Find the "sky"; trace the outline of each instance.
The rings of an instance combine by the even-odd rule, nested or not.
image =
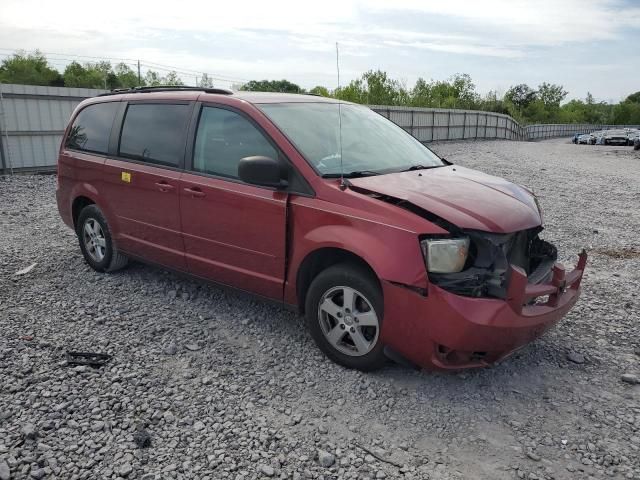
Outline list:
[[[320,84],[331,89],[337,86],[335,43],[339,44],[341,85],[372,69],[380,69],[411,87],[418,78],[443,80],[457,73],[469,73],[481,94],[495,89],[501,94],[513,84],[526,83],[534,87],[545,81],[563,85],[571,98],[584,98],[590,91],[598,101],[617,102],[640,89],[640,0],[486,0],[482,1],[410,0],[326,0],[319,2],[265,0],[172,2],[137,0],[98,2],[74,0],[43,1],[31,0],[0,0],[0,60],[18,49],[29,51],[39,49],[61,70],[71,60],[123,59],[134,66],[136,59],[157,69],[175,67],[187,84],[203,71],[214,77],[214,85],[224,87],[254,79],[287,79],[308,89]]]

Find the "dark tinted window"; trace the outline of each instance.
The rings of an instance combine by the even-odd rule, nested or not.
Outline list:
[[[122,129],[119,150],[120,156],[157,164],[171,166],[179,166],[184,150],[185,133],[190,111],[190,105],[162,104],[133,104],[128,106]]]
[[[211,107],[203,107],[199,123],[194,152],[193,170],[237,179],[237,170],[240,159],[250,156],[267,156],[273,158],[277,158],[277,152],[258,129],[251,122],[241,115],[229,110]]]
[[[79,113],[74,121],[71,129],[66,141],[66,147],[90,152],[106,154],[108,151],[108,146],[112,125],[117,109],[120,104],[117,102],[110,102],[91,105],[85,108]]]

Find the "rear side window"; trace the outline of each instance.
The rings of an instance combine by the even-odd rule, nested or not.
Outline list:
[[[65,145],[67,148],[90,152],[92,153],[107,154],[110,134],[114,118],[119,105],[121,105],[117,102],[109,102],[90,105],[85,108],[76,116],[66,141]]]
[[[184,153],[185,141],[185,134],[190,113],[190,104],[130,104],[127,109],[122,129],[119,147],[119,156],[160,165],[176,167],[180,165]]]
[[[241,159],[250,156],[265,156],[277,159],[278,154],[276,150],[263,135],[248,119],[237,113],[226,109],[211,107],[204,107],[201,113],[196,139],[193,162],[193,169],[200,172],[237,179],[238,164]]]

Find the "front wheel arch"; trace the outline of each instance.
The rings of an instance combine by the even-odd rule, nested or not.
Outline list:
[[[382,287],[379,278],[375,271],[368,262],[358,255],[348,250],[335,247],[323,247],[309,253],[302,261],[296,275],[296,297],[298,306],[300,313],[304,314],[307,293],[310,286],[313,281],[321,272],[334,265],[342,263],[349,263],[365,269],[377,282],[382,291]]]

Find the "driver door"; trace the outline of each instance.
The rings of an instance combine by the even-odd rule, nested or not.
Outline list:
[[[282,299],[285,270],[285,251],[287,192],[245,184],[236,176],[239,159],[249,156],[261,155],[276,158],[279,154],[278,149],[247,116],[229,107],[201,106],[193,151],[191,168],[181,176],[179,192],[183,235],[188,270],[193,274],[274,299]]]

